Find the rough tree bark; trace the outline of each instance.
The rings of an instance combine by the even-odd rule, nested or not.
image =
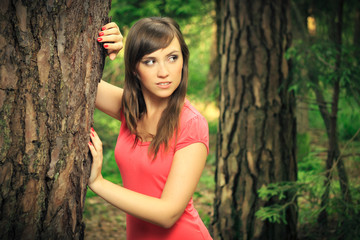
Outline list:
[[[285,0],[270,1],[262,0],[247,1],[243,0],[223,0],[222,5],[222,15],[220,49],[221,61],[220,86],[220,113],[217,149],[216,188],[213,229],[215,239],[296,239],[296,233],[297,213],[294,207],[288,208],[286,215],[287,224],[274,224],[255,218],[255,212],[260,208],[276,201],[276,199],[265,202],[258,198],[257,191],[261,186],[276,182],[289,181],[296,181],[297,177],[296,156],[296,128],[294,107],[295,97],[288,91],[289,81],[288,75],[289,69],[289,64],[283,56],[291,41],[289,7],[289,1]]]
[[[0,186],[0,239],[82,239],[84,228],[82,221],[82,214],[91,160],[88,153],[89,130],[92,124],[94,105],[97,83],[101,77],[104,63],[104,54],[102,48],[96,41],[96,36],[102,25],[108,22],[108,12],[110,8],[110,1],[83,0],[36,1],[18,0],[1,0],[0,5],[0,72],[1,76],[0,89]]]

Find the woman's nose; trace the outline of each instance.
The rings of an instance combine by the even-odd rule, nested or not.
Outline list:
[[[158,66],[158,71],[157,73],[158,77],[163,78],[167,77],[169,74],[169,72],[165,64],[166,63],[160,63]]]

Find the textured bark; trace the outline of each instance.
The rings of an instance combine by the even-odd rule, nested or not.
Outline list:
[[[296,181],[297,175],[295,147],[296,143],[296,127],[294,107],[295,101],[294,96],[288,91],[289,81],[288,75],[289,69],[289,64],[283,56],[291,41],[289,7],[289,1],[267,1],[223,0],[222,5],[222,14],[220,49],[221,60],[220,89],[221,87],[219,130],[217,148],[216,189],[213,229],[215,239],[296,239],[296,231],[297,213],[294,207],[290,207],[286,212],[286,217],[288,224],[274,224],[255,218],[255,212],[264,206],[276,202],[276,198],[264,203],[258,196],[257,191],[261,186],[276,182],[287,181]]]
[[[92,124],[95,97],[97,84],[101,76],[104,63],[104,56],[102,48],[95,40],[100,27],[108,21],[108,13],[111,1],[81,0],[38,1],[2,0],[0,4],[0,72],[1,76],[0,89],[0,186],[0,239],[82,239],[84,228],[82,221],[82,214],[91,162],[88,152],[89,130]]]

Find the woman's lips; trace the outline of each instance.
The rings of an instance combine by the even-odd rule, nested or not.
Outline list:
[[[172,82],[160,82],[156,84],[158,87],[162,88],[166,88],[170,87],[171,83]]]

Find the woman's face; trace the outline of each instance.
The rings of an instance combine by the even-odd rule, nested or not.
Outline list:
[[[171,43],[165,48],[160,49],[149,54],[144,56],[140,61],[137,66],[137,72],[141,85],[143,94],[145,99],[149,97],[152,98],[166,98],[170,97],[180,84],[182,76],[183,58],[180,45],[178,40],[175,36]]]

